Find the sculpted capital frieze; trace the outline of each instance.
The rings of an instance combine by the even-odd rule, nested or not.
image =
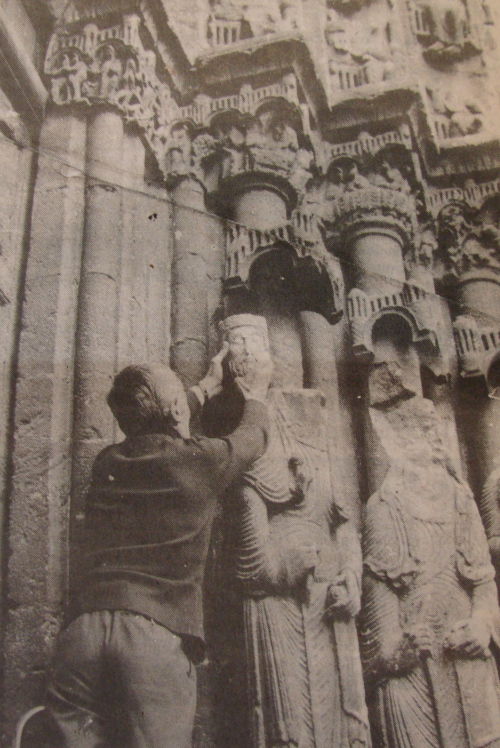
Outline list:
[[[479,210],[472,208],[469,204],[462,201],[452,201],[442,209],[438,217],[440,247],[449,271],[453,276],[459,279],[465,274],[475,270],[488,271],[492,272],[495,277],[500,273],[500,214],[498,208],[498,196],[488,199]]]
[[[368,165],[362,165],[351,157],[340,157],[333,162],[328,169],[325,179],[311,184],[303,202],[324,221],[328,235],[337,243],[359,228],[365,229],[370,226],[388,228],[399,234],[403,243],[408,243],[417,231],[417,209],[416,196],[405,165],[396,163],[392,157],[382,152]]]

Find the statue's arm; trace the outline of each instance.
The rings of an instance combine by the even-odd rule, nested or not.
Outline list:
[[[271,541],[267,507],[256,491],[251,486],[244,486],[241,493],[241,508],[238,558],[236,570],[238,578],[248,588],[269,590],[277,586],[279,576],[276,544]]]
[[[400,624],[399,599],[396,593],[386,582],[379,579],[368,571],[364,575],[363,592],[362,634],[361,638],[363,661],[366,676],[371,682],[376,682],[385,677],[403,674],[413,669],[419,662],[430,642],[427,633],[416,628],[412,631],[404,631]]]
[[[445,647],[451,652],[461,657],[474,658],[482,658],[490,656],[490,646],[492,638],[498,645],[500,641],[500,614],[497,589],[494,579],[495,573],[491,561],[485,532],[475,500],[469,495],[457,517],[459,542],[457,549],[457,564],[462,583],[470,592],[471,602],[470,617],[454,622],[445,638]]]
[[[269,522],[267,505],[252,486],[244,486],[241,495],[242,503],[240,521],[239,549],[237,569],[237,576],[248,588],[275,593],[285,593],[289,592],[305,581],[309,572],[313,570],[317,560],[317,549],[305,538],[302,542],[294,535],[292,540],[272,533]]]

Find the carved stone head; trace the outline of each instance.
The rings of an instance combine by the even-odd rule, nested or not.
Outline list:
[[[221,329],[224,341],[229,344],[227,359],[230,372],[235,376],[244,377],[251,373],[262,358],[269,356],[269,343],[267,325],[265,318],[261,316],[250,314],[238,314],[226,318],[221,324]]]

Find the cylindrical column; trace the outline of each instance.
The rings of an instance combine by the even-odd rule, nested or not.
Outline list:
[[[282,195],[276,191],[265,187],[252,187],[248,189],[237,193],[234,198],[234,212],[236,221],[248,227],[263,230],[273,229],[286,223],[287,219],[287,210],[286,203]]]
[[[500,311],[500,275],[490,271],[478,271],[464,274],[459,280],[458,289],[458,301],[461,314],[470,315],[475,318],[479,326],[488,327],[499,327],[498,323]]]
[[[349,257],[354,267],[353,274],[354,286],[370,295],[381,295],[399,290],[406,279],[403,258],[401,237],[394,231],[368,227],[356,231],[350,242]]]
[[[173,369],[177,372],[186,386],[190,386],[198,382],[206,372],[208,361],[209,319],[207,302],[210,283],[207,256],[211,252],[208,228],[208,217],[205,209],[204,188],[195,178],[186,178],[181,180],[173,190],[174,214],[173,230],[174,240],[172,274],[172,337],[171,360]]]
[[[98,452],[113,439],[113,417],[105,402],[115,372],[118,324],[117,320],[122,226],[121,213],[121,186],[124,172],[123,155],[123,121],[118,113],[106,110],[97,110],[91,113],[87,140],[85,226],[75,358],[75,415],[72,488],[73,548],[73,569],[78,567],[78,525],[93,461]]]
[[[356,451],[355,436],[353,432],[352,415],[349,410],[349,404],[340,402],[337,358],[341,353],[341,324],[332,325],[319,313],[304,310],[300,315],[302,335],[304,376],[304,386],[318,389],[325,395],[328,417],[328,426],[332,485],[337,503],[345,505],[355,520],[359,521],[359,485],[356,461]]]
[[[460,397],[460,425],[467,448],[470,473],[469,478],[473,488],[479,494],[486,478],[497,465],[496,461],[500,455],[500,400],[488,397],[485,384],[471,382],[462,382]],[[500,328],[500,276],[492,271],[483,270],[464,274],[459,280],[457,298],[461,314],[468,315],[474,318],[480,328]]]

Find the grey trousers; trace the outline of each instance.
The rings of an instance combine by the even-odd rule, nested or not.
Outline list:
[[[60,633],[51,672],[46,703],[61,732],[65,748],[190,748],[196,703],[196,670],[182,650],[182,640],[164,627],[142,616],[123,611],[103,611],[81,615]]]

